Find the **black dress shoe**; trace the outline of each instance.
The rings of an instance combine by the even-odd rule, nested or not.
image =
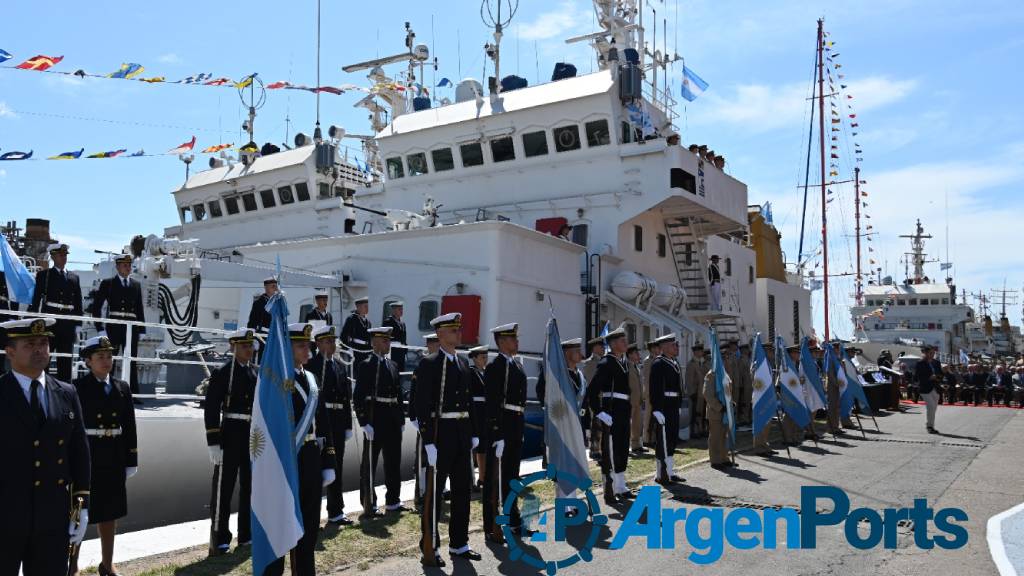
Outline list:
[[[328,524],[336,526],[348,526],[354,524],[353,520],[349,519],[346,515],[342,514],[340,517],[333,519],[328,519]]]
[[[459,558],[474,561],[482,560],[482,556],[477,552],[471,549],[458,553],[451,552],[450,555],[453,558]]]
[[[433,560],[423,557],[420,561],[422,566],[442,568],[446,567],[446,562],[439,556],[435,556]]]
[[[927,431],[931,434],[939,434],[939,432],[934,428],[928,428]]]
[[[619,498],[610,491],[606,491],[603,496],[604,503],[613,506],[620,504]]]
[[[386,508],[386,513],[394,513],[409,512],[413,510],[403,504],[398,504],[397,507],[390,507]]]
[[[523,526],[518,526],[511,529],[513,534],[521,538],[528,538],[535,534],[537,531],[532,529],[521,527]]]
[[[728,468],[727,463],[714,463],[710,465],[713,469],[718,470],[720,471],[725,470]]]
[[[670,477],[670,481],[674,483],[684,483],[685,479],[679,475],[673,474]]]
[[[371,510],[363,513],[359,516],[360,520],[366,520],[376,518],[384,515],[379,508],[375,508]]]
[[[636,494],[634,492],[626,490],[628,491],[621,493],[615,495],[621,500],[632,500],[636,498]]]

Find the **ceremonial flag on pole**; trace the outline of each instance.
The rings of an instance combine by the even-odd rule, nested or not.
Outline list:
[[[59,63],[63,58],[63,56],[53,57],[42,55],[38,55],[17,65],[15,68],[19,69],[40,71],[44,71]]]
[[[849,410],[844,412],[844,416],[848,417],[852,411],[854,400],[859,406],[861,411],[868,415],[871,415],[871,409],[864,391],[861,377],[851,359],[850,359],[845,347],[841,347],[841,361],[846,381],[846,394],[850,399],[841,401],[844,407],[849,403]]]
[[[603,340],[611,330],[610,322],[606,321],[606,323],[602,329],[599,335]],[[605,341],[606,346],[607,345],[607,341]]]
[[[122,63],[118,70],[108,75],[109,78],[130,79],[142,73],[145,69],[142,65],[135,63]]]
[[[13,301],[27,305],[31,304],[35,288],[35,278],[28,270],[8,242],[5,235],[0,234],[0,263],[5,276],[7,291]]]
[[[560,477],[559,484],[562,494],[568,494],[579,485],[579,481],[589,480],[589,474],[583,434],[579,415],[582,396],[578,397],[574,386],[568,377],[568,371],[561,345],[556,319],[552,317],[548,322],[544,357],[545,379],[549,384],[545,397],[545,442],[548,449],[548,465],[561,473],[569,474],[576,479]]]
[[[691,102],[706,91],[709,85],[689,68],[684,66],[682,88],[682,97]]]
[[[175,148],[174,148],[165,153],[167,154],[181,154],[192,150],[194,146],[197,138],[193,136],[190,141],[184,143]]]
[[[963,349],[959,349],[959,357],[960,363],[965,365],[970,363],[970,359],[967,353]]]
[[[78,151],[67,152],[53,156],[48,158],[50,160],[65,160],[78,159],[84,151],[84,147]]]
[[[751,369],[752,375],[753,435],[758,435],[768,426],[778,410],[778,403],[771,370],[763,347],[761,343],[761,335],[759,331],[755,336],[751,345],[754,352]]]
[[[12,58],[11,54],[1,49],[0,50],[0,63],[4,62]]]
[[[27,153],[19,151],[13,151],[5,153],[0,156],[0,161],[5,161],[26,160],[31,158],[33,154],[31,150]]]
[[[805,390],[798,371],[787,351],[782,337],[777,337],[776,346],[776,357],[779,361],[779,376],[782,405],[783,410],[801,429],[806,427],[810,422],[810,413],[805,401]]]
[[[723,422],[728,431],[728,444],[731,451],[735,446],[735,421],[732,403],[732,382],[725,369],[717,334],[715,330],[711,328],[712,367],[715,377],[715,389],[719,402],[726,408],[723,416]]]
[[[266,306],[271,315],[271,323],[256,387],[249,444],[252,474],[251,502],[252,552],[253,574],[263,574],[268,565],[285,554],[295,546],[303,534],[303,529],[298,490],[297,451],[293,439],[294,432],[291,391],[294,386],[294,366],[287,330],[287,306],[282,294],[276,294]]]
[[[825,349],[825,354],[823,362],[823,370],[828,377],[832,378],[834,373],[836,381],[830,382],[830,386],[839,386],[839,406],[841,418],[848,418],[852,410],[852,398],[848,392],[848,385],[845,375],[845,371],[842,365],[841,358],[835,353],[832,345],[826,344]]]
[[[816,363],[810,352],[808,342],[808,338],[804,337],[801,344],[801,352],[800,372],[801,382],[804,384],[807,395],[805,399],[805,404],[812,413],[818,410],[826,407],[827,398]]]

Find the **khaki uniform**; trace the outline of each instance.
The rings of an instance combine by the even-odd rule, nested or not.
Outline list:
[[[782,420],[781,422],[785,441],[792,443],[798,444],[802,443],[804,436],[804,432],[787,414],[783,414]]]
[[[648,378],[644,373],[644,362],[637,364],[629,363],[629,378],[631,409],[630,424],[630,449],[641,449],[644,440],[649,411],[648,398]]]
[[[703,394],[703,384],[704,378],[710,369],[710,363],[706,361],[699,361],[695,358],[691,358],[686,365],[685,374],[685,391],[688,397],[693,401],[690,408],[691,412],[690,423],[692,436],[696,433],[703,433],[706,429],[706,405]]]
[[[709,428],[708,443],[709,455],[711,464],[722,464],[729,461],[729,455],[727,447],[727,440],[728,430],[724,423],[725,407],[717,398],[714,372],[708,372],[703,381],[703,396],[706,402]]]

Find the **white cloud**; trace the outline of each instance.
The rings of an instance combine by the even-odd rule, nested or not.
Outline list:
[[[0,118],[7,117],[12,118],[16,118],[17,116],[11,108],[4,101],[0,101]]]
[[[158,57],[158,61],[165,64],[181,64],[183,61],[177,54],[173,53],[168,53],[162,55]]]
[[[575,0],[563,0],[555,9],[538,15],[533,21],[517,24],[517,32],[520,39],[525,40],[547,40],[557,37],[561,40],[569,36],[569,32],[578,29],[591,21],[591,11],[580,7]]]

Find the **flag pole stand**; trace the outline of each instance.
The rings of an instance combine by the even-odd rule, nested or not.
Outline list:
[[[786,450],[787,454],[787,458],[792,458],[790,447],[790,441],[786,434],[785,429],[782,425],[782,420],[783,416],[780,410],[777,408],[776,416],[777,418],[777,424],[781,434]]]
[[[854,415],[857,421],[858,427],[860,430],[862,434],[863,439],[867,440],[866,434],[862,425],[861,420],[858,413],[854,413]]]

